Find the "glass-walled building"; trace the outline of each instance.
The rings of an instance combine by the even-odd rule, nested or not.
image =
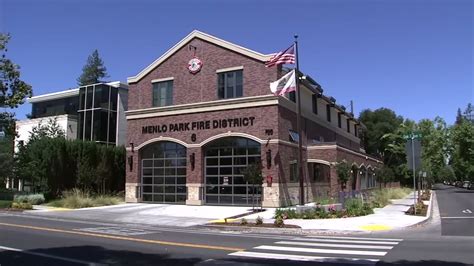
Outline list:
[[[100,83],[62,91],[47,94],[39,95],[29,98],[28,102],[32,104],[32,111],[29,119],[20,120],[16,122],[17,132],[18,136],[15,139],[15,148],[20,143],[27,143],[32,129],[40,124],[46,124],[53,120],[62,128],[67,139],[80,139],[94,141],[101,143],[115,145],[121,145],[125,144],[126,132],[126,126],[125,111],[127,110],[128,90],[128,85],[118,82],[112,82],[108,83]]]
[[[125,137],[124,132],[125,131],[119,127],[126,128],[124,116],[124,111],[126,110],[127,98],[127,89],[119,86],[113,86],[114,84],[107,84],[101,83],[82,87],[79,90],[78,127],[78,139],[88,140],[106,144],[114,144],[122,143]]]

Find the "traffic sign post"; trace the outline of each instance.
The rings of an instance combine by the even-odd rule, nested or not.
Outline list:
[[[413,178],[414,198],[414,213],[416,216],[416,168],[417,160],[419,165],[421,162],[421,144],[420,140],[422,136],[421,133],[417,132],[411,132],[411,133],[403,136],[404,139],[409,140],[411,141],[409,143],[407,140],[406,149],[408,164],[409,168],[411,168],[413,172]],[[410,152],[411,154],[411,159],[410,156]]]

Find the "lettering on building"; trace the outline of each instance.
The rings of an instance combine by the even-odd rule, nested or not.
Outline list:
[[[248,127],[254,125],[255,117],[242,117],[238,118],[219,119],[211,120],[207,120],[187,122],[177,123],[173,123],[157,125],[150,125],[142,127],[142,134],[150,134],[170,132],[176,132],[195,131],[204,130],[225,128]]]

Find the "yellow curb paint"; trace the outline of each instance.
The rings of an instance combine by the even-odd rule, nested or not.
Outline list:
[[[32,226],[15,224],[4,223],[0,223],[0,226],[3,226],[21,228],[36,230],[52,232],[70,234],[76,235],[96,237],[109,239],[130,241],[144,243],[163,245],[182,247],[196,248],[216,250],[233,251],[245,251],[241,248],[218,246],[186,243],[165,241],[145,239],[133,238],[129,237],[108,235],[103,234],[74,231],[52,228]]]
[[[216,220],[212,220],[208,222],[211,223],[226,223],[227,220],[227,223],[232,222],[234,222],[238,220],[239,219],[220,219]]]
[[[49,211],[69,211],[74,209],[66,208],[53,208],[51,209],[46,210]]]
[[[363,225],[358,227],[361,229],[372,231],[379,231],[390,230],[393,228],[391,227],[386,225],[378,224],[374,224],[370,225]]]

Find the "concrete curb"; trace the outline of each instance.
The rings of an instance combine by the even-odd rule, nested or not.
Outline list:
[[[354,235],[368,233],[363,231],[339,230],[315,229],[290,228],[279,228],[257,227],[242,227],[236,226],[214,225],[201,225],[200,228],[204,228],[210,230],[214,230],[230,232],[258,233],[270,234],[279,233],[277,234],[300,235]]]
[[[416,223],[407,227],[408,228],[410,228],[422,225],[430,221],[432,217],[433,201],[433,199],[436,195],[435,191],[431,190],[431,192],[429,204],[427,213],[424,219],[419,222]]]

